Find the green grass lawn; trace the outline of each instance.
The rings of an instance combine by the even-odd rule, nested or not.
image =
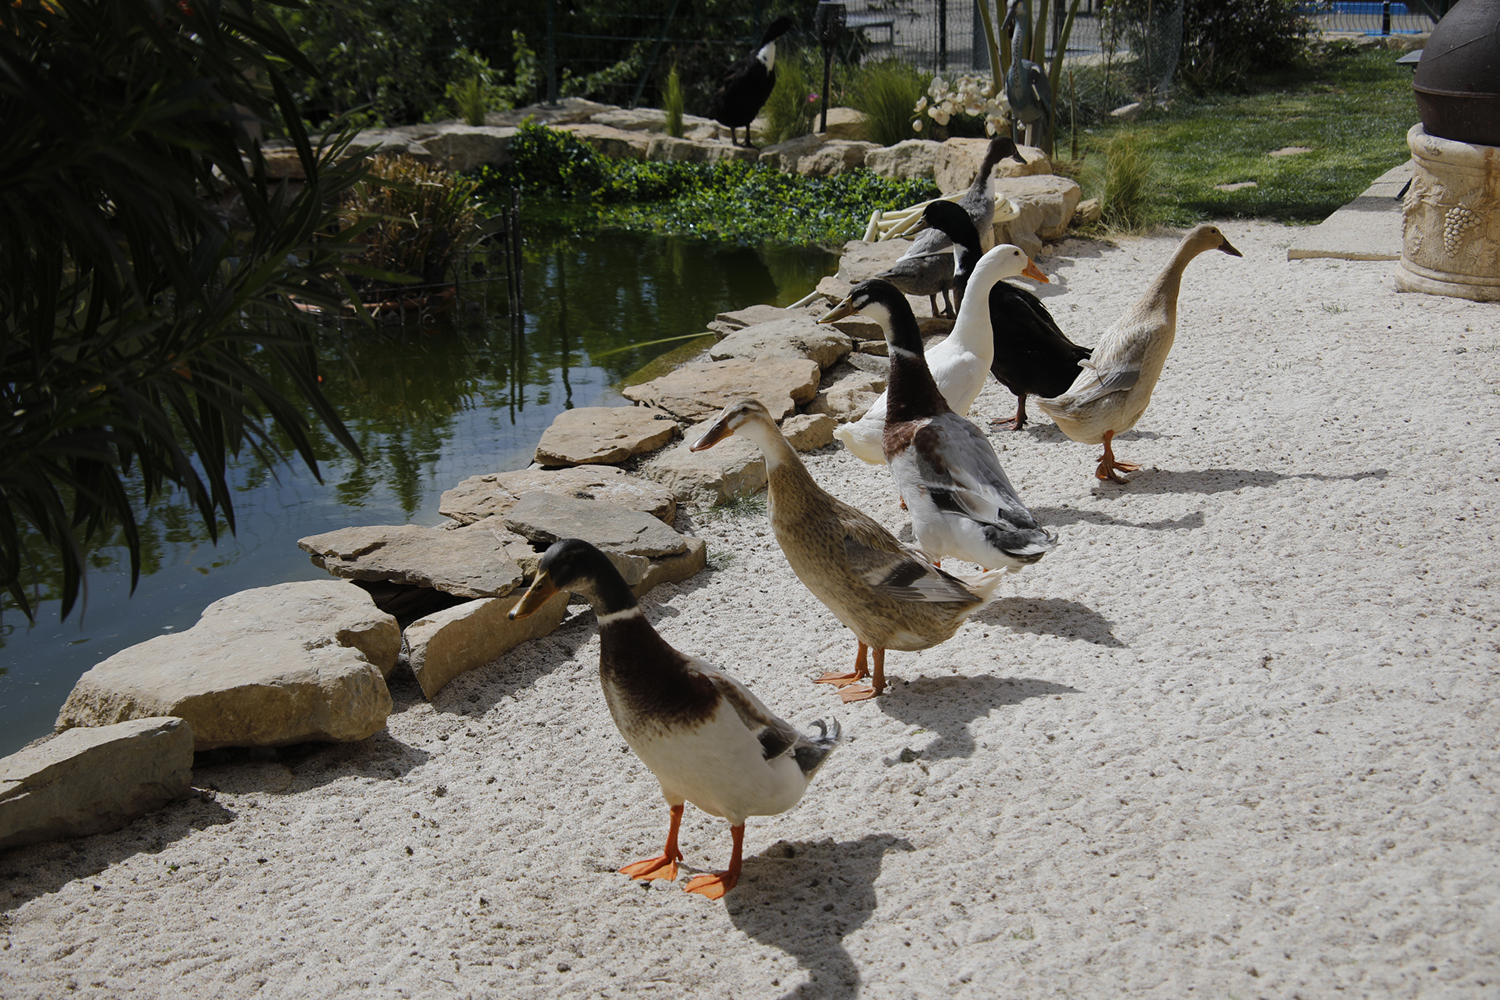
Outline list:
[[[1098,127],[1079,136],[1081,160],[1068,171],[1080,177],[1090,197],[1100,193],[1105,142],[1120,131],[1135,132],[1154,164],[1150,194],[1157,221],[1182,227],[1208,218],[1259,217],[1291,222],[1318,222],[1361,193],[1371,180],[1409,158],[1404,134],[1419,119],[1411,89],[1411,70],[1395,65],[1396,51],[1376,49],[1325,54],[1307,67],[1250,83],[1244,93],[1179,97],[1169,108],[1149,111],[1134,123]],[[1214,185],[1253,181],[1258,186],[1231,192],[1217,191]],[[1294,146],[1307,147],[1311,152],[1272,158],[1271,151]],[[1058,141],[1058,156],[1065,155],[1070,139],[1065,133]]]

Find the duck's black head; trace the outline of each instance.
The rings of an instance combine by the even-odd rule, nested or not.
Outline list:
[[[569,538],[556,541],[542,556],[535,579],[523,598],[509,614],[512,619],[525,617],[538,609],[558,591],[566,591],[587,598],[599,616],[636,607],[636,599],[620,573],[606,555],[593,545],[580,539]]]
[[[795,24],[791,17],[783,15],[775,20],[770,24],[761,38],[760,45],[762,47],[776,40],[794,28]]]
[[[1001,160],[1008,157],[1019,163],[1024,164],[1028,162],[1021,154],[1016,144],[1011,136],[995,136],[991,141],[986,154],[985,160],[981,168],[981,173],[985,173]]]
[[[944,233],[956,244],[973,253],[977,259],[981,252],[980,236],[974,222],[967,211],[956,203],[939,198],[929,203],[923,210],[923,218],[927,225]]]
[[[888,344],[922,353],[920,331],[910,305],[903,293],[887,280],[872,278],[855,285],[849,294],[829,312],[819,319],[818,323],[830,323],[854,314],[864,315],[878,323],[883,328]]]

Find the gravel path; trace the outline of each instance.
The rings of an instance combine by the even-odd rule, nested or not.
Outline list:
[[[9,997],[691,997],[744,998],[1493,997],[1500,994],[1500,777],[1495,512],[1500,475],[1500,305],[1394,292],[1393,264],[1284,259],[1296,229],[1232,221],[1223,227],[1246,258],[1206,253],[1185,273],[1177,343],[1149,412],[1116,453],[1145,467],[1126,488],[1093,480],[1095,448],[1066,441],[1043,416],[1027,432],[991,434],[1021,495],[1062,543],[941,647],[887,658],[894,686],[880,701],[844,706],[809,677],[852,661],[854,640],[792,577],[762,516],[682,518],[709,541],[712,571],[651,593],[644,606],[667,640],[721,664],[796,723],[836,715],[848,736],[795,811],[749,823],[745,881],[720,904],[613,873],[659,849],[667,818],[653,780],[615,733],[598,691],[592,614],[448,686],[430,706],[410,681],[397,682],[389,731],[369,741],[196,770],[202,794],[112,834],[0,855],[0,996]],[[1041,262],[1060,325],[1087,344],[1159,271],[1177,240],[1167,236],[1108,245],[1071,240]],[[910,537],[886,473],[832,447],[809,458],[820,483]],[[689,872],[723,867],[731,846],[724,823],[690,809],[682,832]],[[1013,411],[1013,397],[992,382],[976,406],[981,422]]]

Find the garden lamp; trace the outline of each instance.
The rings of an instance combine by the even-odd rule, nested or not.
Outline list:
[[[831,64],[835,48],[841,39],[845,29],[847,16],[846,5],[840,0],[820,0],[815,13],[815,30],[824,54],[824,71],[822,97],[822,106],[820,132],[826,132],[827,124],[827,114],[831,81]]]

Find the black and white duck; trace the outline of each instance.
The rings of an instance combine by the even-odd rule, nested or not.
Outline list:
[[[691,878],[684,890],[717,899],[734,887],[741,872],[745,818],[778,814],[795,806],[840,738],[840,726],[816,722],[820,736],[805,736],[773,713],[743,685],[699,658],[683,654],[663,640],[646,618],[627,584],[607,557],[594,546],[577,538],[555,542],[542,557],[534,582],[509,616],[526,617],[561,589],[586,598],[595,610],[600,632],[600,678],[609,711],[627,744],[655,775],[670,809],[669,831],[662,855],[622,867],[621,872],[637,879],[676,878],[681,853],[676,842],[685,801],[730,822],[733,841],[732,857],[727,871]]]
[[[892,283],[909,295],[929,295],[933,317],[939,315],[935,297],[941,291],[945,300],[944,315],[955,315],[956,304],[950,295],[954,279],[954,259],[946,251],[951,245],[951,239],[940,230],[928,229],[918,235],[908,250],[889,268],[876,276]],[[977,174],[969,187],[955,202],[969,216],[978,234],[993,232],[995,204],[992,176],[993,167],[1007,156],[1022,164],[1026,162],[1009,136],[992,138]]]
[[[1054,536],[1039,526],[1010,483],[990,442],[976,426],[952,410],[938,387],[924,357],[918,325],[904,296],[888,282],[873,278],[858,285],[823,321],[865,311],[881,314],[891,358],[883,448],[892,476],[909,510],[917,543],[929,557],[939,562],[950,556],[993,569],[1016,571],[1038,560],[1057,543]]]
[[[781,16],[770,24],[754,50],[731,65],[722,76],[710,104],[710,116],[731,129],[731,143],[738,146],[737,129],[743,127],[746,131],[746,146],[751,146],[750,125],[769,97],[775,86],[776,41],[794,27],[791,17]]]

